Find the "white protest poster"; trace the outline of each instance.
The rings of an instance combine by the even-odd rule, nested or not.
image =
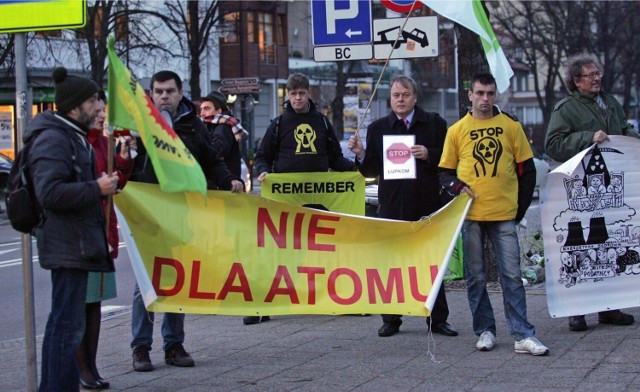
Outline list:
[[[13,129],[12,118],[12,112],[0,112],[0,149],[13,149],[12,138]]]
[[[416,170],[415,159],[411,153],[410,147],[415,145],[415,135],[385,135],[383,138],[383,151],[384,155],[383,166],[383,176],[385,180],[396,179],[416,179]]]
[[[640,140],[622,136],[610,136],[610,141],[591,146],[560,166],[549,174],[541,203],[545,258],[546,288],[549,313],[553,318],[580,315],[608,310],[640,306],[640,217],[637,211],[640,207]]]

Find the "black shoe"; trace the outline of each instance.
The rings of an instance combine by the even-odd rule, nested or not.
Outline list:
[[[151,371],[154,369],[149,356],[149,350],[143,346],[139,346],[134,348],[132,355],[133,359],[133,367],[135,371],[142,372],[146,372]]]
[[[192,367],[196,364],[187,351],[186,351],[181,343],[173,343],[165,352],[165,363],[169,365],[173,365],[179,367]]]
[[[587,330],[587,326],[586,322],[585,317],[584,315],[580,316],[573,316],[569,317],[569,329],[572,331],[585,331]]]
[[[103,389],[108,389],[110,388],[110,384],[108,381],[104,380],[95,367],[94,367],[91,372],[93,376],[97,382],[103,385]]]
[[[81,376],[80,379],[80,384],[83,389],[90,390],[99,390],[108,389],[109,385],[107,384],[106,386],[98,381],[94,380],[90,382],[83,380]]]
[[[634,323],[634,316],[629,314],[624,313],[619,310],[610,310],[612,311],[598,312],[598,319],[599,323],[604,324],[611,324],[624,326],[625,325],[630,325]]]
[[[392,336],[397,333],[399,332],[399,328],[402,323],[402,319],[401,321],[399,318],[397,322],[386,322],[379,328],[378,332],[378,336],[383,337],[387,337]]]
[[[458,332],[455,330],[445,321],[446,322],[437,323],[433,323],[431,326],[431,331],[434,333],[441,334],[447,336],[458,336]]]
[[[247,316],[243,318],[243,324],[246,325],[250,325],[257,324],[261,322],[266,322],[270,320],[270,316]]]

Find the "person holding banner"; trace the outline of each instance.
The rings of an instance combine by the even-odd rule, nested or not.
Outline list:
[[[238,119],[233,116],[227,105],[227,97],[223,94],[217,91],[213,91],[202,99],[200,106],[200,117],[207,127],[210,140],[214,147],[221,155],[230,172],[237,177],[241,177],[241,143],[246,137],[248,133],[241,125]]]
[[[367,145],[366,152],[357,133],[349,138],[348,148],[356,154],[356,164],[360,172],[367,177],[379,177],[379,209],[378,214],[382,218],[411,221],[416,221],[437,211],[443,204],[440,198],[437,169],[447,130],[446,121],[436,113],[426,112],[416,105],[417,99],[417,87],[415,81],[408,76],[400,75],[391,79],[391,103],[392,113],[371,123],[367,130]],[[403,137],[409,135],[413,141],[409,151],[415,162],[415,173],[404,178],[389,178],[386,174],[392,166],[385,158],[384,140],[399,136]],[[450,336],[457,336],[458,332],[450,326],[447,320],[449,313],[444,287],[441,283],[431,316],[427,318],[427,324],[432,332]],[[397,333],[402,322],[401,315],[382,314],[383,324],[378,331],[378,335],[382,337],[392,336]]]
[[[168,115],[169,123],[202,168],[206,176],[209,189],[229,189],[233,192],[242,192],[245,186],[240,179],[232,175],[209,141],[206,127],[198,117],[194,104],[182,95],[182,81],[176,73],[163,69],[152,76],[150,84],[152,99],[157,108]],[[146,309],[137,283],[134,289],[132,312],[132,339],[131,344],[134,370],[142,372],[152,371],[153,367],[149,354],[152,345],[154,314]],[[196,363],[184,348],[184,314],[165,313],[162,325],[163,345],[166,364],[182,367],[192,367]],[[138,154],[130,181],[158,183],[158,181],[147,153],[142,143],[138,143]]]
[[[332,125],[320,111],[310,97],[310,84],[309,79],[306,75],[299,73],[294,73],[286,80],[287,98],[283,105],[283,113],[272,121],[263,138],[256,154],[255,164],[258,181],[262,183],[269,173],[300,173],[337,171],[342,172],[355,170],[355,164],[344,157]],[[243,318],[243,324],[251,325],[270,320],[270,316],[248,316]]]
[[[503,295],[504,311],[509,332],[515,341],[514,348],[516,353],[526,353],[534,355],[546,355],[550,350],[535,337],[535,327],[527,320],[526,295],[520,271],[520,252],[516,225],[524,216],[532,200],[536,175],[532,150],[520,123],[494,106],[496,98],[496,81],[490,73],[483,72],[473,75],[468,96],[472,106],[471,111],[448,129],[440,164],[439,180],[444,190],[452,196],[464,192],[474,199],[462,228],[464,272],[467,286],[468,299],[473,321],[473,329],[479,339],[475,347],[480,351],[491,351],[496,344],[496,328],[495,317],[486,286],[486,262],[484,258],[484,240],[489,239],[494,246]]]
[[[598,61],[593,55],[580,54],[569,59],[566,68],[565,82],[571,94],[555,104],[549,123],[545,143],[546,153],[553,159],[559,162],[564,162],[588,147],[594,143],[600,143],[608,140],[608,135],[622,135],[636,138],[640,137],[632,125],[628,124],[622,107],[614,97],[601,91],[602,73]],[[619,310],[611,310],[598,312],[598,321],[603,324],[630,325],[635,321],[633,315],[624,313]],[[587,331],[587,324],[584,315],[569,317],[569,330],[574,331]]]
[[[79,391],[79,375],[76,351],[85,329],[85,309],[88,272],[114,272],[113,262],[109,257],[104,215],[102,209],[101,198],[117,193],[118,174],[96,173],[94,152],[87,139],[87,133],[98,113],[98,85],[88,78],[69,75],[66,68],[60,66],[53,71],[52,77],[55,84],[55,103],[58,111],[46,111],[37,115],[24,135],[24,141],[32,143],[28,158],[35,194],[44,211],[46,218],[36,231],[40,267],[51,271],[51,311],[48,317],[42,347],[42,367],[39,391]]]

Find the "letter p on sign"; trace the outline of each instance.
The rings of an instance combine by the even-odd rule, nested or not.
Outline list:
[[[341,19],[351,19],[355,18],[358,14],[358,0],[348,0],[348,8],[342,9],[336,9],[335,4],[336,0],[326,0],[325,6],[326,8],[326,28],[327,34],[336,34],[336,20]],[[341,2],[344,3],[344,0]]]

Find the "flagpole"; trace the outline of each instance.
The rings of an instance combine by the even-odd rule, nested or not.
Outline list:
[[[376,82],[373,91],[361,118],[360,118],[356,128],[356,134],[359,139],[360,137],[360,129],[366,118],[366,116],[369,111],[372,102],[377,92],[378,88],[380,84],[385,71],[388,65],[392,55],[397,45],[399,40],[402,36],[402,32],[408,21],[411,16],[411,14],[416,6],[417,1],[414,1],[402,25],[399,30],[388,56],[384,64],[377,81]]]
[[[111,176],[113,169],[114,152],[113,129],[112,127],[108,125],[108,120],[105,120],[104,125],[104,129],[107,133],[108,146],[107,147],[107,172],[108,176]],[[105,218],[105,231],[108,240],[109,231],[110,217],[110,213],[113,197],[112,195],[108,195],[106,201],[104,210]]]

